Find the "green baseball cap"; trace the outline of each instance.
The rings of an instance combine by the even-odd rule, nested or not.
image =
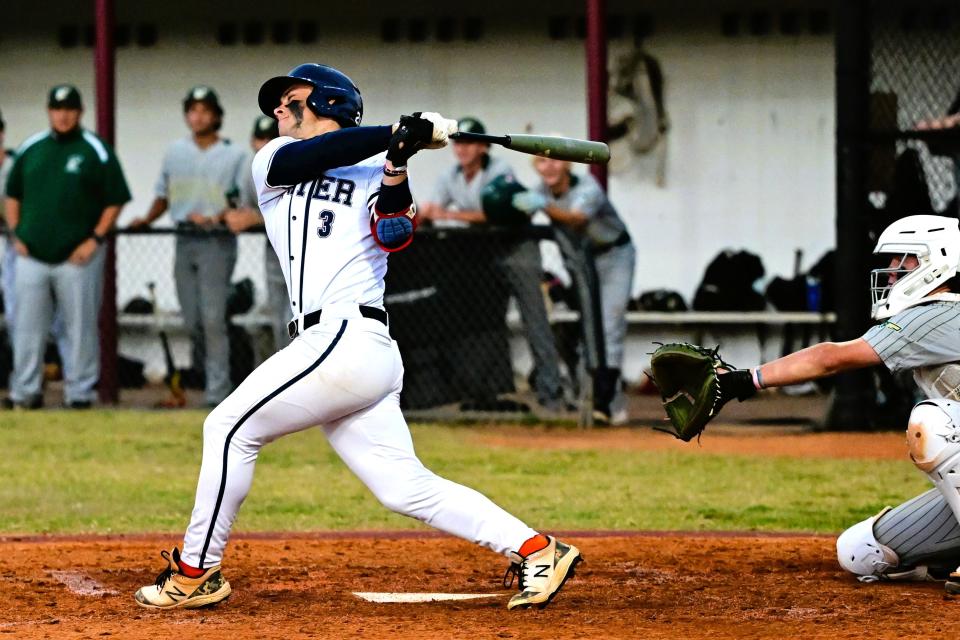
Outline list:
[[[68,84],[56,85],[50,90],[48,98],[48,108],[53,109],[63,108],[64,109],[82,109],[82,102],[80,94],[78,90],[75,86]]]
[[[461,132],[483,134],[487,133],[485,127],[479,119],[471,116],[467,116],[458,120],[458,130]]]
[[[261,115],[255,119],[252,137],[265,140],[271,140],[279,136],[278,125],[277,120],[269,116]]]

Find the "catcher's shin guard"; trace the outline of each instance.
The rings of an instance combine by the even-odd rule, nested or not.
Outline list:
[[[231,586],[223,577],[219,565],[209,568],[198,578],[190,578],[181,573],[179,549],[175,548],[170,552],[163,550],[160,555],[168,562],[168,566],[157,578],[155,584],[142,587],[135,593],[135,600],[140,607],[155,609],[198,608],[215,604],[227,598],[231,593]]]
[[[546,607],[561,589],[568,578],[574,575],[576,565],[583,560],[580,552],[575,546],[566,544],[548,536],[549,544],[541,550],[532,553],[525,557],[519,565],[513,565],[509,568],[505,579],[505,586],[512,584],[512,574],[518,576],[520,592],[512,597],[508,604],[508,609],[525,608],[535,605],[542,609]],[[506,581],[507,576],[511,582]]]
[[[917,404],[911,413],[907,430],[907,441],[911,459],[917,467],[927,475],[943,496],[956,518],[960,521],[960,403],[944,399],[930,399]],[[947,593],[960,593],[960,567],[949,576],[945,586]]]
[[[893,550],[877,541],[873,529],[874,523],[887,509],[880,513],[860,522],[844,531],[838,538],[836,544],[838,562],[843,568],[853,574],[862,582],[872,582],[880,580],[891,569],[896,567],[899,563],[899,558]]]

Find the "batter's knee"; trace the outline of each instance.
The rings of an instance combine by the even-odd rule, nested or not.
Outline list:
[[[840,535],[836,542],[838,562],[843,568],[856,576],[862,581],[867,582],[879,580],[884,574],[898,566],[899,559],[896,553],[889,547],[879,542],[874,535],[873,526],[878,516],[873,516],[849,528]]]
[[[422,466],[411,465],[412,468],[392,469],[381,476],[384,480],[370,487],[378,501],[389,510],[400,514],[423,520],[425,516],[422,512],[427,511],[433,503],[436,492],[433,488],[433,480],[440,479]]]

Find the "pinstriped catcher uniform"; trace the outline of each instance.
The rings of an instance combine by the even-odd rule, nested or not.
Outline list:
[[[915,381],[926,397],[960,401],[960,296],[945,294],[946,299],[911,307],[868,330],[864,337],[892,373],[911,370]],[[898,556],[901,570],[905,571],[922,564],[952,569],[960,563],[960,525],[940,491],[934,488],[882,514],[874,524],[874,533],[878,541],[892,549]]]

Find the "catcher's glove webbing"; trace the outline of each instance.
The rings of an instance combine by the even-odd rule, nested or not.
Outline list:
[[[652,355],[651,362],[652,376],[661,394],[664,406],[672,428],[661,429],[684,441],[688,441],[701,434],[707,424],[731,398],[736,397],[742,401],[755,394],[756,390],[750,371],[737,369],[722,360],[718,352],[720,348],[710,349],[687,343],[672,343],[659,346]]]

